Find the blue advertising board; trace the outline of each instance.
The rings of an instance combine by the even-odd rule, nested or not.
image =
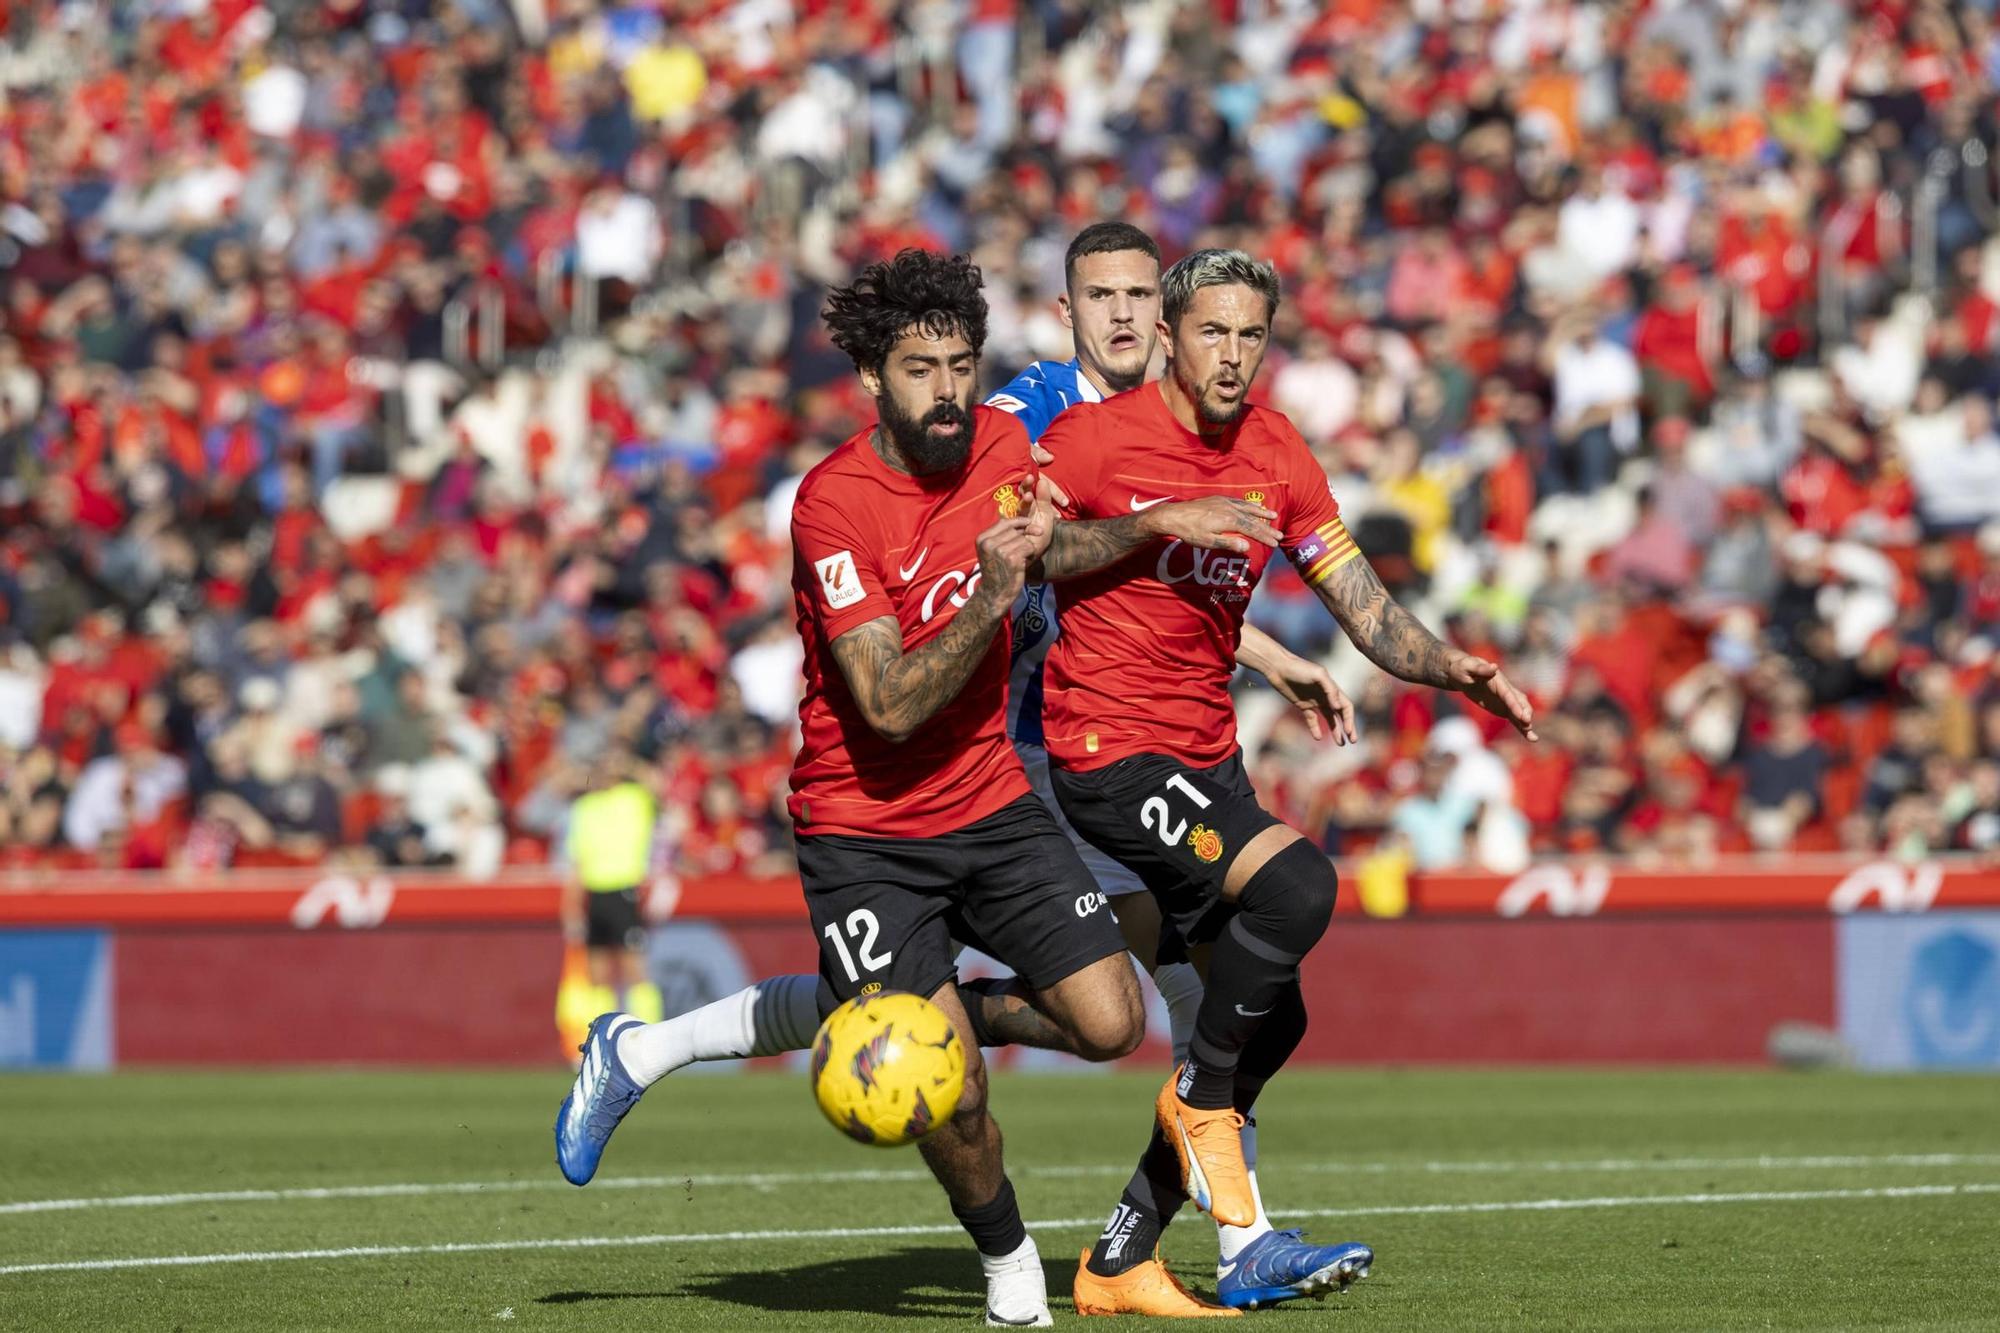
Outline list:
[[[113,1063],[112,945],[108,933],[90,930],[0,931],[0,1069],[42,1068],[105,1069]]]
[[[1839,922],[1837,991],[1841,1033],[1863,1067],[1886,1069],[2000,1069],[2000,912],[1945,912],[1919,915],[1854,915]]]

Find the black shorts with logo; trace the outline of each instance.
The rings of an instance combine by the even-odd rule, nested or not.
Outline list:
[[[644,947],[646,934],[636,888],[616,891],[591,891],[586,894],[587,901],[585,942],[588,948],[597,949],[623,948],[635,950]]]
[[[1163,923],[1160,962],[1181,958],[1188,946],[1211,941],[1237,909],[1221,898],[1226,871],[1235,854],[1262,832],[1283,822],[1261,807],[1238,752],[1205,769],[1156,753],[1137,754],[1091,771],[1053,770],[1052,786],[1070,823],[1090,842],[1138,875],[1159,902]]]
[[[1039,799],[1030,793],[965,828],[925,838],[877,838],[838,834],[807,835],[797,838],[799,870],[820,951],[823,1002],[829,988],[836,1003],[879,990],[904,990],[928,997],[956,976],[954,936],[993,955],[1039,990],[1124,949],[1111,911],[1069,840]]]

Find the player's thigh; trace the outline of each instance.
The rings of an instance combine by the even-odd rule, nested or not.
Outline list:
[[[1140,876],[1154,893],[1162,921],[1159,961],[1178,959],[1187,946],[1212,938],[1233,908],[1223,900],[1232,862],[1241,851],[1280,836],[1269,831],[1289,829],[1260,805],[1237,759],[1200,769],[1166,756],[1146,753],[1088,772],[1057,771],[1054,784],[1069,819],[1090,839]]]
[[[1095,961],[1035,993],[1035,1004],[1068,1036],[1076,1054],[1095,1061],[1115,1059],[1133,1051],[1144,1037],[1144,1003],[1131,957],[1123,952]]]
[[[1049,994],[1060,984],[1108,960],[1123,968],[1129,982],[1131,969],[1123,956],[1126,949],[1105,899],[1068,841],[1038,799],[1028,796],[956,836],[971,837],[965,848],[970,877],[958,900],[958,913],[970,935],[1039,993]],[[1088,1055],[1134,1044],[1143,1034],[1143,1016],[1134,982],[1129,1005],[1120,991],[1106,990],[1107,1005],[1098,1012],[1078,1013],[1079,1025],[1062,1024]]]
[[[952,904],[949,880],[939,863],[937,849],[915,840],[854,838],[841,835],[816,835],[797,839],[800,877],[819,952],[823,989],[836,1003],[892,989],[928,996],[956,979],[955,952],[945,918]]]

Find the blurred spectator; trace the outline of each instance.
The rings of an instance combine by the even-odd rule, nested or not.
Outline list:
[[[377,780],[379,806],[366,834],[366,845],[379,865],[391,868],[449,865],[450,856],[427,845],[423,828],[409,814],[408,800],[409,778],[407,771],[399,767],[383,770]]]
[[[1641,388],[1639,367],[1631,352],[1605,336],[1600,327],[1601,313],[1587,304],[1557,323],[1550,334],[1546,356],[1553,383],[1555,448],[1546,462],[1540,488],[1544,494],[1594,494],[1612,481],[1621,457],[1637,447],[1639,422],[1636,410]]]
[[[133,722],[119,727],[114,752],[88,763],[79,774],[64,809],[63,832],[70,845],[86,851],[96,850],[106,837],[158,819],[186,789],[185,767],[174,757],[161,753],[153,736],[143,725]]]
[[[1073,350],[1052,306],[1067,238],[1089,220],[1130,217],[1169,249],[1236,244],[1274,259],[1287,283],[1259,396],[1292,414],[1383,579],[1423,618],[1506,663],[1550,719],[1541,744],[1462,745],[1456,719],[1358,661],[1298,579],[1281,568],[1257,594],[1252,617],[1302,650],[1325,651],[1381,735],[1331,769],[1274,726],[1249,765],[1328,844],[1364,852],[1395,817],[1398,765],[1445,736],[1459,774],[1506,764],[1513,802],[1482,795],[1454,857],[1491,862],[1524,820],[1536,852],[1598,846],[1672,860],[1759,846],[1990,847],[2000,661],[2000,247],[1982,220],[1994,187],[1993,26],[1980,6],[1516,6],[1490,15],[1413,6],[960,4],[907,6],[137,5],[29,0],[0,29],[0,302],[0,849],[11,866],[288,863],[362,850],[387,863],[545,861],[587,766],[619,747],[654,765],[689,867],[773,867],[786,855],[781,794],[799,677],[786,527],[798,479],[870,410],[816,319],[826,287],[904,244],[963,247],[982,265],[993,313],[985,376]],[[1795,793],[1796,728],[1775,699],[1802,698],[1824,753],[1820,787]],[[1919,759],[1895,740],[1919,714],[1936,740]]]
[[[1391,828],[1408,842],[1416,869],[1441,869],[1465,864],[1467,836],[1480,807],[1476,798],[1463,791],[1448,791],[1449,779],[1459,760],[1451,752],[1433,749],[1419,763],[1416,790],[1400,800],[1391,819]]]
[[[1797,833],[1823,810],[1824,781],[1830,757],[1813,735],[1808,704],[1801,690],[1787,689],[1771,704],[1768,737],[1751,745],[1745,757],[1744,780],[1745,824],[1752,842],[1762,849],[1777,849],[1789,845]]]

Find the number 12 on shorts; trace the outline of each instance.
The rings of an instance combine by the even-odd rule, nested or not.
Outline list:
[[[850,913],[844,922],[847,935],[856,941],[856,953],[862,966],[870,972],[879,972],[888,967],[894,957],[891,951],[876,956],[874,949],[880,934],[879,922],[873,911],[863,908]],[[841,934],[841,922],[826,925],[823,933],[832,945],[850,982],[857,982],[860,978],[855,966],[855,960]]]
[[[1165,847],[1176,847],[1187,835],[1189,825],[1185,819],[1170,827],[1172,816],[1167,800],[1161,796],[1154,796],[1147,799],[1141,807],[1141,822],[1144,827],[1155,832]],[[1207,810],[1213,803],[1179,774],[1174,774],[1164,783],[1167,789],[1180,792],[1192,801],[1198,810]]]

